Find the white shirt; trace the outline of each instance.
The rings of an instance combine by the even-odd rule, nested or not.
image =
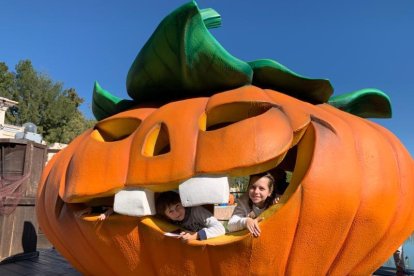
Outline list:
[[[261,209],[254,205],[253,203],[252,208],[252,210],[249,206],[249,200],[248,193],[246,193],[236,200],[237,204],[237,205],[233,212],[232,216],[229,221],[227,227],[229,232],[233,232],[241,230],[246,228],[246,226],[247,218],[252,217],[248,215],[252,212],[254,213],[254,218],[259,216],[265,209],[263,208]]]
[[[208,210],[201,206],[194,207],[186,207],[186,213],[185,217],[183,221],[176,221],[173,223],[191,231],[198,232],[203,231],[205,234],[207,239],[219,236],[225,234],[225,228]]]

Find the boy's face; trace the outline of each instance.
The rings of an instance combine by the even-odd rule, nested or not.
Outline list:
[[[185,209],[180,202],[175,204],[173,204],[167,207],[164,213],[170,219],[174,221],[181,221],[184,219],[185,215]]]

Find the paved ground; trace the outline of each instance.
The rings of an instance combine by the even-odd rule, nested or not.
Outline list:
[[[22,255],[16,255],[4,260],[0,264],[0,275],[9,276],[25,275],[30,276],[53,276],[57,275],[74,276],[81,276],[81,274],[74,269],[57,251],[52,248],[48,249],[39,249],[39,251],[35,253]]]
[[[391,267],[381,267],[381,268],[377,270],[374,274],[375,275],[391,276],[391,275],[395,276],[396,275],[396,271],[395,268]],[[414,270],[407,269],[406,274],[402,274],[405,275],[414,275]]]
[[[16,255],[9,258],[0,263],[0,275],[9,276],[19,276],[23,275],[32,276],[53,276],[57,275],[72,276],[81,276],[81,274],[74,269],[57,251],[52,248],[48,249],[39,249],[39,251],[35,253],[23,255]],[[380,276],[387,276],[396,275],[395,268],[389,267],[382,267],[373,274]],[[406,275],[414,275],[414,270],[408,270]]]

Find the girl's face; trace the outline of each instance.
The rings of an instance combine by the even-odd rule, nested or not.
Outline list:
[[[164,213],[170,219],[174,221],[181,221],[184,219],[185,215],[185,209],[180,202],[175,204],[173,204],[167,207]]]
[[[261,209],[264,205],[265,200],[271,195],[271,192],[269,188],[270,179],[266,177],[262,177],[257,179],[253,179],[251,184],[250,184],[248,192],[249,192],[249,197],[253,203],[255,205]]]

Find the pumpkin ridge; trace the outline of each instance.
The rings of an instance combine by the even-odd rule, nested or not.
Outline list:
[[[58,163],[60,163],[57,165],[52,167],[51,171],[49,173],[51,174],[60,172],[57,170],[64,170],[65,174],[61,178],[59,181],[58,188],[58,193],[57,197],[60,197],[64,202],[64,196],[69,183],[67,181],[68,172],[70,161],[73,157],[73,153],[76,149],[77,146],[86,140],[89,135],[90,131],[89,132],[87,131],[81,135],[76,138],[75,139],[66,149],[65,147],[65,151],[60,152],[60,158]]]
[[[332,135],[341,137],[344,133],[345,134],[349,132],[345,129],[339,128],[341,126],[334,121],[332,120],[339,120],[339,118],[337,118],[331,114],[327,113],[327,111],[323,110],[318,110],[321,112],[315,113],[318,116],[322,116],[324,112],[325,114],[330,116],[329,117],[324,115],[323,117],[325,118],[329,118],[329,121],[328,119],[326,120],[329,124],[337,126],[336,127],[335,130],[338,126],[339,129],[337,131],[333,132],[332,131]],[[313,122],[312,126],[313,125],[317,124],[319,122]],[[349,215],[356,213],[353,210],[351,214],[350,212]],[[342,236],[346,235],[346,232],[343,232]],[[320,271],[318,272],[323,273],[325,273],[326,272]],[[329,132],[331,132],[327,129],[324,130]],[[343,148],[346,149],[346,147],[344,144]],[[307,187],[307,189],[311,189],[311,187]],[[296,271],[296,273],[300,273],[300,271]],[[315,163],[315,160],[313,160],[312,163]],[[310,166],[315,166],[315,164],[314,164]],[[306,224],[306,222],[301,223],[304,224]],[[313,167],[310,167],[310,171],[312,168]],[[316,201],[319,202],[320,199]],[[322,143],[320,142],[315,142],[318,143]],[[336,249],[339,250],[339,247]],[[324,105],[321,106],[324,107]],[[338,207],[339,206],[335,207],[338,208]],[[329,256],[331,255],[330,253]],[[323,126],[322,124],[321,126]],[[344,124],[343,126],[345,126]],[[349,135],[348,133],[347,135]],[[343,139],[345,139],[344,137]],[[344,156],[343,158],[345,158]],[[321,181],[320,179],[319,181]],[[332,249],[334,249],[333,247]],[[327,267],[326,269],[328,269]],[[315,150],[316,152],[316,149]],[[348,228],[349,230],[349,227]],[[316,267],[315,268],[316,270]]]
[[[390,221],[390,225],[382,238],[378,242],[375,246],[373,251],[375,256],[377,248],[382,246],[385,241],[386,235],[390,236],[390,235],[397,239],[393,246],[389,245],[388,248],[395,247],[403,243],[404,241],[404,235],[401,235],[401,231],[405,229],[409,229],[414,227],[413,218],[414,220],[414,210],[412,207],[414,204],[413,195],[411,200],[402,200],[404,195],[412,195],[412,193],[403,192],[401,183],[407,183],[406,181],[402,181],[401,174],[397,174],[399,175],[398,187],[400,191],[396,209],[394,215]],[[406,150],[399,145],[394,143],[396,137],[386,129],[378,126],[369,121],[365,121],[365,123],[374,129],[379,133],[385,132],[386,134],[384,138],[392,149],[392,153],[395,158],[396,167],[399,171],[404,165],[402,161],[407,159],[398,156],[402,155],[407,154]],[[394,223],[397,221],[397,217],[401,217],[401,213],[399,210],[403,209],[401,206],[401,202],[407,204],[411,204],[406,209],[411,209],[410,214],[402,214],[402,215],[406,215],[406,220],[400,218],[398,221],[401,223]],[[409,236],[410,231],[405,230],[405,234]],[[411,177],[414,181],[414,175],[411,170]],[[413,187],[409,185],[408,188],[411,188],[413,191]],[[382,264],[381,262],[378,262],[378,266]],[[406,221],[403,224],[402,221]],[[395,227],[399,225],[401,227]]]
[[[300,200],[299,215],[297,220],[298,222],[296,225],[296,227],[291,244],[290,244],[288,256],[287,261],[287,265],[286,263],[285,268],[284,275],[289,274],[291,274],[291,269],[292,265],[295,265],[293,263],[289,261],[293,256],[295,254],[294,249],[294,242],[296,239],[298,235],[299,231],[299,223],[301,215],[300,214],[302,213],[303,203],[304,193],[303,188],[300,184]]]
[[[83,229],[80,224],[82,224],[85,222],[84,221],[80,219],[76,219],[75,227],[76,227],[78,231],[77,231],[83,238],[83,249],[86,249],[84,248],[85,246],[91,251],[89,252],[93,252],[95,247],[93,243],[94,242],[89,239],[91,238],[90,235],[85,235]],[[105,264],[103,269],[107,274],[108,272],[112,275],[116,275],[117,273],[108,265],[103,256],[99,256],[98,259],[99,259],[99,263],[102,267],[102,264]]]
[[[328,129],[336,135],[337,133],[334,127],[328,122],[327,121],[320,118],[312,114],[310,115],[311,121],[312,121],[317,123],[323,126]]]
[[[347,245],[351,242],[351,235],[354,230],[357,226],[357,218],[358,214],[361,210],[361,202],[356,207],[354,213],[353,218],[349,225],[348,230],[336,255],[336,256],[332,262],[328,271],[327,274],[334,274],[339,272],[346,275],[351,274],[352,268],[349,264],[340,266],[342,262],[343,264],[344,255],[352,249],[349,249]],[[348,132],[353,133],[353,137],[359,133],[354,127],[354,122],[351,124],[345,117],[353,116],[349,114],[341,114],[332,109],[331,106],[324,104],[323,108],[342,123],[348,130]],[[355,153],[359,152],[360,147],[357,143],[353,143],[353,147],[352,149]],[[356,157],[359,165],[364,163],[360,156],[357,153]],[[359,170],[360,178],[364,179],[363,172],[362,170]],[[360,188],[359,196],[359,198],[362,198],[362,189]],[[338,116],[340,115],[346,115],[344,116]],[[341,268],[336,268],[339,266]],[[359,169],[359,166],[356,167]]]
[[[381,133],[377,129],[372,127],[369,121],[365,120],[355,120],[356,117],[347,113],[342,113],[328,105],[323,107],[328,111],[332,112],[333,115],[338,118],[349,127],[354,134],[355,140],[355,151],[358,152],[364,147],[360,143],[356,143],[362,139],[356,139],[360,136],[360,131],[356,130],[356,126],[360,125],[365,129],[370,130],[372,136],[382,137],[382,143],[386,143],[386,145],[392,150],[388,150],[391,154],[395,154],[392,143],[389,143],[385,137],[377,135]],[[396,212],[398,208],[396,204],[395,208],[394,215],[389,215],[389,220],[387,220],[388,226],[383,228],[383,235],[377,238],[375,243],[372,247],[372,252],[376,251],[375,249],[388,234],[389,234],[392,223],[394,221]],[[353,223],[350,233],[347,238],[345,245],[348,245],[352,242],[352,236],[358,236],[358,234],[351,235],[353,231],[359,232],[354,229],[359,225],[356,224],[358,217],[361,217],[365,211],[367,207],[360,204]],[[355,272],[355,267],[362,266],[362,270],[366,271],[367,256],[360,256],[360,261],[354,264],[347,273],[356,274],[360,274],[359,272]],[[361,159],[361,155],[358,155],[358,163],[363,164],[365,160]],[[347,250],[348,252],[353,251],[353,248],[349,248],[349,245],[347,249],[344,247],[342,251]],[[395,168],[398,168],[398,159],[396,158]],[[344,268],[342,267],[336,271],[344,272]],[[364,179],[367,178],[365,174],[361,177]],[[361,195],[364,195],[362,188],[361,190]],[[378,262],[378,267],[382,263]],[[349,117],[353,119],[350,122]],[[349,268],[349,264],[345,267]],[[398,199],[395,203],[398,204]],[[364,173],[362,170],[361,172],[363,175]]]
[[[82,264],[77,260],[76,255],[72,254],[70,250],[68,250],[64,245],[65,243],[59,239],[58,230],[52,227],[53,223],[51,219],[55,216],[43,216],[45,215],[39,217],[39,223],[43,226],[42,230],[48,237],[54,245],[59,247],[59,251],[72,259],[79,269],[83,269],[86,270]],[[47,176],[43,175],[42,178],[44,178],[38,190],[38,198],[43,200],[37,200],[36,208],[36,212],[43,214],[48,214],[49,209],[45,208],[47,199],[46,193],[48,192],[50,193],[50,187],[48,191],[46,191],[46,185],[49,187],[51,186],[49,180],[52,176],[52,172],[53,166],[46,167]],[[56,159],[52,159],[49,164],[54,164],[56,161]]]
[[[285,192],[292,197],[297,193],[299,195],[299,199],[298,214],[296,220],[296,225],[294,233],[292,235],[293,237],[288,249],[287,254],[286,265],[285,263],[283,274],[290,274],[294,264],[291,260],[292,260],[295,253],[294,248],[296,238],[297,239],[299,231],[299,227],[304,204],[304,188],[302,184],[304,178],[308,172],[313,161],[313,153],[315,149],[315,131],[314,127],[312,123],[310,123],[303,137],[298,145],[297,156],[297,160],[295,164],[292,176],[291,182]],[[308,143],[313,147],[312,152],[304,150],[303,148],[307,149]],[[282,200],[285,200],[284,196],[282,196]],[[303,154],[298,154],[303,152]]]

